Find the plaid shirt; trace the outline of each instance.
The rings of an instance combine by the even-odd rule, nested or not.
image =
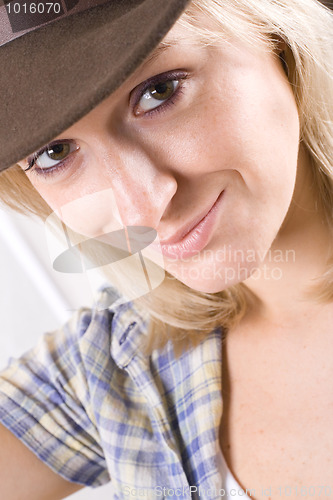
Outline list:
[[[221,332],[214,331],[198,346],[187,351],[176,359],[171,344],[146,356],[140,348],[147,329],[147,319],[138,314],[131,303],[123,304],[119,298],[106,310],[81,310],[60,330],[43,336],[36,347],[17,360],[12,358],[7,368],[0,373],[0,421],[31,449],[39,458],[67,480],[97,488],[111,479],[114,486],[114,499],[135,498],[221,498],[222,483],[220,458],[219,429],[222,410],[221,385]]]

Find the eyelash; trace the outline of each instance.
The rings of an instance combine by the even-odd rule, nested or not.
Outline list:
[[[178,70],[167,73],[163,73],[155,76],[138,85],[130,94],[129,104],[133,111],[139,104],[143,96],[149,89],[155,85],[161,84],[173,81],[178,81],[178,84],[170,98],[167,99],[158,106],[139,115],[135,118],[152,118],[156,113],[160,113],[166,111],[171,106],[175,104],[180,96],[183,92],[183,85],[188,75],[183,71]],[[69,140],[59,140],[48,144],[31,156],[27,158],[28,167],[23,171],[30,171],[35,174],[44,176],[53,175],[59,173],[68,166],[72,159],[71,156],[73,152],[68,154],[66,158],[53,167],[44,168],[40,168],[35,164],[41,156],[50,148],[58,144],[71,143],[75,141]]]
[[[132,92],[130,98],[130,104],[133,110],[135,110],[144,94],[152,87],[161,84],[173,81],[178,81],[179,83],[171,97],[152,110],[146,112],[139,117],[150,117],[156,113],[159,113],[165,110],[168,106],[173,105],[183,92],[184,81],[188,78],[188,74],[183,71],[177,70],[179,71],[174,71],[157,75],[147,80],[142,84],[135,88]]]
[[[66,158],[58,163],[58,164],[48,168],[41,168],[36,165],[36,163],[41,156],[49,149],[57,145],[62,144],[72,144],[76,141],[71,140],[64,139],[52,142],[44,146],[42,149],[35,153],[27,159],[28,167],[23,171],[30,171],[35,174],[44,176],[59,172],[64,168],[68,166],[68,162],[71,162],[72,158],[69,157],[76,151],[80,148],[78,146],[75,150],[68,154]]]

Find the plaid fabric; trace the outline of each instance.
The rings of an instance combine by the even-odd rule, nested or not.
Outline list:
[[[147,329],[147,318],[138,315],[131,303],[124,304],[117,300],[106,310],[81,310],[60,330],[43,336],[35,348],[29,351],[18,360],[11,358],[8,367],[0,373],[0,422],[7,427],[33,451],[39,458],[67,480],[94,487],[112,480],[114,487],[114,499],[135,498],[221,498],[219,428],[222,411],[221,386],[221,333],[214,331],[197,347],[189,350],[176,359],[171,344],[147,357],[139,349]]]

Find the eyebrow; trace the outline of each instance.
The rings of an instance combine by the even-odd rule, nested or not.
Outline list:
[[[180,41],[176,39],[165,42],[163,40],[154,50],[145,60],[142,65],[143,67],[152,63],[157,59],[165,52],[169,49],[177,46],[179,42]]]

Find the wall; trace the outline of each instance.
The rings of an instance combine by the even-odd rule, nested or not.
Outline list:
[[[39,336],[47,331],[56,329],[72,315],[73,311],[82,306],[89,306],[93,301],[90,286],[85,276],[79,275],[56,273],[52,268],[45,236],[44,226],[41,222],[6,211],[0,210],[0,311],[2,328],[0,335],[0,368],[5,366],[9,356],[18,356],[34,345]],[[109,484],[101,488],[96,489],[86,488],[67,498],[73,500],[111,500],[113,487]]]

